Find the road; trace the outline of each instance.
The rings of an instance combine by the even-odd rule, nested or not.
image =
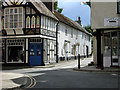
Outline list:
[[[118,88],[119,79],[118,78],[118,73],[113,72],[109,73],[111,72],[88,72],[78,71],[74,71],[73,68],[77,66],[77,60],[71,60],[73,61],[68,61],[56,64],[55,67],[47,68],[28,68],[13,70],[4,70],[4,72],[8,72],[21,73],[25,74],[27,76],[26,80],[27,82],[25,86],[21,88]],[[89,58],[85,60],[82,60],[81,63],[81,67],[83,67],[87,65],[87,64],[93,59]]]

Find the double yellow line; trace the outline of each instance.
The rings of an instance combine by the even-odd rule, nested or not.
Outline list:
[[[35,86],[36,84],[36,79],[31,76],[27,75],[26,75],[30,80],[30,84],[25,88],[31,88]]]

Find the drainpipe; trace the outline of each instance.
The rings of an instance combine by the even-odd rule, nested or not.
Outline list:
[[[58,28],[59,22],[57,22],[56,29],[56,63],[58,63]]]

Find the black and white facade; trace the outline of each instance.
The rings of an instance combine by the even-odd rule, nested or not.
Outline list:
[[[20,2],[7,2],[3,2],[2,11],[2,42],[3,60],[4,63],[25,63],[31,65],[44,65],[45,63],[49,63],[56,62],[56,26],[58,22],[57,18],[53,15],[51,11],[40,1],[38,2],[33,0],[29,0],[29,2],[24,2],[26,1]]]

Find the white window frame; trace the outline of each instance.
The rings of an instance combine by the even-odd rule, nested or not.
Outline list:
[[[24,26],[23,21],[23,17],[24,19],[23,14],[23,7],[10,7],[8,8],[3,9],[5,10],[4,13],[4,17],[5,15],[4,20],[5,20],[4,23],[4,28],[6,29],[19,29],[23,28],[23,24]],[[13,28],[10,28],[10,17],[11,13],[10,15],[10,9],[13,9]],[[14,27],[14,22],[15,24],[14,19],[14,15],[18,15],[18,21],[17,19],[18,26],[15,28]],[[22,21],[22,27],[19,27],[19,14],[22,14],[22,18],[21,23]],[[8,21],[7,19],[8,23],[8,28],[6,28],[6,23],[5,25],[6,21],[5,23],[6,19],[6,15],[8,15]],[[19,13],[19,8],[22,8],[22,13]],[[18,12],[16,13],[14,13],[14,10],[17,8]],[[9,14],[6,14],[6,10],[8,9],[9,10]]]

